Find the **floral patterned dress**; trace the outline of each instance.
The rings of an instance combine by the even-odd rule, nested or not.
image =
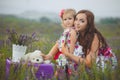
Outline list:
[[[72,28],[67,28],[69,29],[64,29],[64,31],[61,36],[59,40],[58,41],[58,46],[59,52],[54,56],[54,60],[58,59],[59,55],[62,54],[61,51],[63,41],[64,42],[66,42],[66,44],[68,47],[69,49],[70,47],[70,42],[71,44],[70,37],[70,32]],[[83,55],[82,48],[81,44],[80,46],[78,41],[77,43],[76,41],[74,52],[73,54],[76,56],[80,56]],[[76,38],[77,38],[77,37],[76,36]]]
[[[65,56],[62,58],[61,59],[61,54],[63,57],[64,54],[61,53],[62,43],[65,42],[67,43],[65,44],[69,47],[67,48],[70,48],[70,42],[71,44],[70,35],[71,28],[67,29],[65,29],[60,38],[58,42],[58,46],[59,52],[55,55],[54,60],[56,60],[58,62],[58,66],[59,66],[57,70],[58,70],[59,74],[60,74],[62,70],[64,72],[62,74],[66,73],[67,70],[67,74],[71,74],[74,69],[75,71],[78,66],[75,62],[71,60],[66,58]],[[76,56],[81,56],[85,53],[82,52],[82,46],[78,44],[80,43],[78,42],[76,42],[75,47],[73,54]]]
[[[96,61],[97,66],[98,68],[102,68],[103,70],[108,66],[106,65],[111,65],[113,70],[117,65],[117,59],[114,53],[113,53],[111,48],[109,47],[105,47],[107,48],[100,48],[98,54]]]

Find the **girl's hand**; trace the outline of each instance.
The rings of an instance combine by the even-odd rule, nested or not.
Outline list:
[[[48,54],[46,55],[44,54],[40,55],[42,56],[44,60],[50,60],[52,57],[52,55]]]
[[[51,54],[47,54],[45,57],[45,60],[48,60],[52,59],[52,55]]]
[[[66,57],[69,53],[68,48],[66,44],[65,45],[65,41],[62,45],[62,49],[61,51]]]

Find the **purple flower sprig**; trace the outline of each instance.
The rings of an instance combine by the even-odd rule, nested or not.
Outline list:
[[[7,29],[8,38],[11,42],[11,43],[20,45],[24,45],[22,46],[26,45],[26,46],[30,44],[35,41],[36,41],[36,33],[34,32],[31,36],[25,35],[27,34],[22,34],[18,35],[16,31],[12,29],[13,30]]]
[[[18,44],[17,38],[18,40],[18,36],[17,32],[14,31],[16,30],[11,29],[13,30],[7,29],[8,39],[12,42],[10,43]]]

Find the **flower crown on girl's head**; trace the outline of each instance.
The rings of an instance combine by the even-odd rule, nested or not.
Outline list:
[[[61,16],[61,19],[64,13],[64,9],[62,9],[59,14],[60,18]]]

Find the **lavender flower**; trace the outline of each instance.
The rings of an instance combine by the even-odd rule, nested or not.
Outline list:
[[[4,46],[4,40],[0,40],[0,48]]]
[[[36,36],[36,33],[34,32],[32,35],[33,40]]]
[[[31,36],[25,35],[27,34],[22,34],[18,35],[16,31],[13,29],[12,30],[8,29],[7,28],[6,32],[7,30],[8,38],[11,42],[11,43],[21,45],[26,45],[26,46],[30,44],[35,41],[36,41],[36,33],[34,32]]]

